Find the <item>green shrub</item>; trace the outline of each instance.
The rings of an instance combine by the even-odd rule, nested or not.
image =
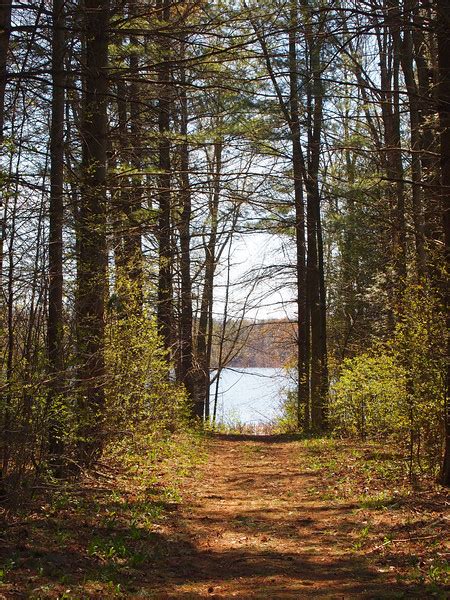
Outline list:
[[[113,433],[124,429],[132,431],[139,429],[146,433],[158,429],[176,429],[187,417],[187,406],[185,388],[172,382],[170,365],[161,344],[155,320],[144,316],[129,316],[123,319],[111,320],[108,326],[108,337],[105,355],[108,375],[106,386],[106,420],[109,428]]]
[[[371,350],[342,363],[338,380],[331,386],[329,419],[334,432],[339,435],[366,437],[394,436],[407,455],[411,475],[417,471],[436,472],[440,461],[444,434],[443,425],[445,353],[443,315],[431,293],[418,286],[412,286],[405,293],[401,312],[391,339],[383,344],[375,344]]]
[[[402,417],[405,411],[407,400],[405,371],[397,362],[394,356],[386,350],[379,349],[344,361],[339,379],[333,387],[330,399],[330,425],[336,433],[343,435],[364,437],[388,434],[398,430],[405,426]]]

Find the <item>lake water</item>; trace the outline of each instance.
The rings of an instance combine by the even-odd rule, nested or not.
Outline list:
[[[285,373],[282,369],[268,368],[227,368],[222,371],[219,384],[217,415],[217,422],[224,423],[229,425],[240,423],[248,425],[254,424],[271,423],[280,413],[280,404],[289,386],[289,380]],[[216,389],[215,381],[211,386],[211,415],[213,411],[213,406]]]

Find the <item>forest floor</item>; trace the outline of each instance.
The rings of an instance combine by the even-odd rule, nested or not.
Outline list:
[[[191,599],[202,598],[274,599],[380,599],[449,598],[446,532],[448,528],[448,494],[430,481],[413,486],[404,478],[401,457],[377,443],[360,444],[324,439],[305,440],[283,436],[217,435],[195,441],[187,439],[178,448],[146,456],[146,461],[104,465],[105,472],[87,476],[83,482],[52,495],[52,500],[9,518],[3,539],[0,563],[0,598],[57,598],[64,599],[113,598]]]

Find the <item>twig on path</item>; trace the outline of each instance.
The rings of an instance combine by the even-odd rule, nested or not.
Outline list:
[[[425,536],[405,538],[401,539],[397,539],[387,540],[380,545],[373,548],[373,552],[387,546],[390,544],[395,543],[404,543],[408,542],[426,540],[435,538],[439,537],[442,533],[436,533],[438,534],[434,534]]]

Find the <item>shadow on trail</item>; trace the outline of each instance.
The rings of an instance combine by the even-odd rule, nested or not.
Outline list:
[[[326,598],[330,599],[351,598],[379,600],[393,598],[418,599],[424,597],[424,590],[404,584],[396,584],[394,590],[391,583],[386,580],[384,575],[370,568],[366,560],[350,553],[339,558],[327,556],[308,556],[307,547],[319,533],[312,522],[310,531],[298,536],[298,552],[294,553],[264,549],[237,548],[219,552],[207,548],[199,549],[198,545],[201,540],[192,541],[192,531],[185,529],[182,535],[183,541],[172,545],[167,539],[169,551],[165,560],[157,565],[155,575],[161,586],[157,595],[157,599],[198,598],[206,597],[250,599],[279,599]],[[261,536],[269,531],[275,524],[261,520],[248,522],[246,527],[243,518],[236,520],[235,531],[244,534],[250,525],[253,534]],[[345,537],[351,525],[347,524],[339,534]],[[291,526],[285,523],[279,533],[284,535]],[[233,524],[221,522],[219,518],[214,525],[226,525],[231,530]]]
[[[401,598],[398,592],[405,592],[404,598],[423,598],[423,594],[407,586],[396,586],[396,595],[388,595],[383,575],[371,571],[364,560],[350,555],[337,559],[326,556],[308,556],[305,549],[319,533],[314,522],[302,524],[302,535],[298,537],[298,553],[262,549],[239,548],[218,552],[201,547],[203,540],[185,526],[172,505],[171,517],[176,525],[173,534],[153,533],[131,527],[87,524],[81,526],[78,520],[67,518],[64,524],[55,522],[55,536],[63,530],[70,540],[64,548],[50,548],[39,543],[39,523],[35,524],[35,539],[25,541],[14,559],[31,573],[39,570],[47,583],[70,585],[99,581],[120,585],[125,597],[143,597],[165,599],[214,597],[246,599],[321,598]],[[244,511],[231,521],[225,521],[218,512],[215,518],[204,520],[205,526],[224,527],[238,534],[252,533],[257,536],[269,535],[277,527],[277,536],[289,536],[298,526],[294,519],[281,525],[250,511]],[[113,512],[118,508],[115,502],[105,504],[107,511]],[[104,591],[97,595],[93,589],[88,598],[105,598]],[[220,589],[230,585],[230,595],[222,595]],[[28,598],[27,593],[11,596],[17,598]],[[347,523],[346,530],[352,525]]]
[[[169,549],[166,559],[155,565],[155,577],[160,583],[155,596],[159,599],[195,598],[288,599],[317,598],[326,599],[416,599],[426,597],[427,590],[400,582],[393,582],[392,570],[375,568],[366,557],[353,553],[354,531],[360,531],[363,526],[354,504],[322,506],[310,506],[305,496],[294,499],[291,487],[297,485],[297,491],[307,484],[311,474],[304,474],[304,481],[299,483],[295,460],[284,460],[293,453],[284,443],[300,440],[299,436],[217,434],[212,437],[217,441],[215,458],[217,471],[209,471],[209,480],[192,508],[175,517],[178,543],[173,544],[171,539],[166,539]],[[258,444],[266,444],[274,461],[255,451]],[[389,565],[395,569],[395,562]]]
[[[329,599],[415,599],[427,597],[428,590],[392,580],[392,571],[375,569],[368,559],[352,552],[353,532],[361,531],[362,523],[354,505],[309,505],[309,500],[301,492],[311,475],[297,470],[291,447],[283,444],[299,440],[298,436],[223,435],[216,433],[210,471],[190,483],[192,496],[185,498],[183,505],[165,501],[163,488],[150,488],[146,500],[136,500],[131,492],[128,498],[119,500],[108,492],[69,498],[64,506],[54,507],[45,520],[34,522],[7,543],[5,557],[12,556],[16,566],[29,574],[32,589],[35,573],[41,573],[40,582],[66,588],[69,584],[86,586],[90,582],[107,582],[123,591],[119,597],[164,599],[227,598],[273,600],[310,598]],[[104,587],[99,595],[90,587],[85,598],[106,598]],[[270,454],[255,452],[258,444],[266,444]],[[18,594],[10,598],[29,598],[28,593]],[[396,564],[394,559],[389,566],[395,570]],[[294,488],[299,497],[290,496]]]
[[[253,442],[262,443],[270,445],[271,444],[295,442],[305,439],[305,437],[299,434],[251,434],[241,433],[243,434],[236,433],[230,434],[216,433],[212,433],[208,436],[212,439],[234,442]]]

